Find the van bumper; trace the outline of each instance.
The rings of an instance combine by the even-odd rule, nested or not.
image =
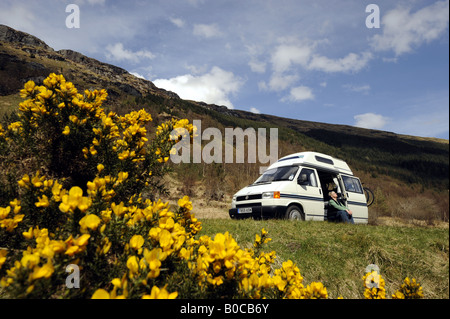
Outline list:
[[[238,208],[229,209],[229,216],[233,219],[241,219],[246,218],[261,219],[276,218],[280,218],[284,216],[286,211],[286,207],[282,206],[252,206],[252,212],[250,213],[238,214]]]

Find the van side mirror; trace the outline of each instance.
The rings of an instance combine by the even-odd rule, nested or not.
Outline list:
[[[308,178],[307,174],[301,174],[298,178],[297,182],[298,182],[299,185],[307,185],[308,183]]]

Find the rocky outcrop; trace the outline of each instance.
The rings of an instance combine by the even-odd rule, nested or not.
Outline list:
[[[74,82],[77,86],[88,89],[97,88],[108,88],[110,92],[110,97],[114,99],[122,95],[143,96],[150,94],[160,95],[170,99],[180,99],[176,93],[158,88],[150,81],[136,77],[124,69],[86,56],[78,52],[69,49],[55,51],[43,41],[34,36],[14,29],[4,25],[0,25],[0,95],[9,95],[18,91],[26,81],[32,80],[40,84],[45,77],[52,72],[64,74],[67,80]]]
[[[46,43],[36,37],[24,32],[18,31],[5,25],[0,24],[0,41],[12,43],[22,43],[20,44],[25,45],[44,48],[46,50],[53,51],[53,49],[49,47]]]

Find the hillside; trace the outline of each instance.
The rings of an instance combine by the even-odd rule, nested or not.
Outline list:
[[[153,128],[169,117],[186,118],[190,120],[202,120],[202,128],[216,127],[222,130],[226,127],[266,127],[277,127],[279,131],[279,157],[295,152],[307,150],[322,152],[345,160],[364,183],[375,191],[377,200],[370,213],[372,217],[383,216],[424,219],[430,221],[434,219],[448,221],[449,155],[449,145],[448,140],[399,135],[389,132],[276,117],[271,115],[257,114],[196,101],[183,100],[176,94],[156,87],[152,82],[135,77],[123,69],[85,56],[69,49],[56,51],[34,36],[0,25],[0,115],[9,115],[21,100],[18,93],[26,81],[32,80],[39,84],[51,72],[62,73],[68,81],[72,81],[80,89],[105,88],[110,96],[104,105],[120,114],[133,109],[145,107],[153,116]],[[169,199],[184,193],[199,198],[218,201],[228,205],[230,196],[240,188],[252,182],[258,175],[259,164],[218,164],[208,165],[203,163],[175,165],[174,186],[169,187]]]

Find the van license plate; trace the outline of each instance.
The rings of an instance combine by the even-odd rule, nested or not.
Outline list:
[[[244,208],[239,208],[238,210],[238,214],[248,213],[252,213],[252,207],[246,207]]]

